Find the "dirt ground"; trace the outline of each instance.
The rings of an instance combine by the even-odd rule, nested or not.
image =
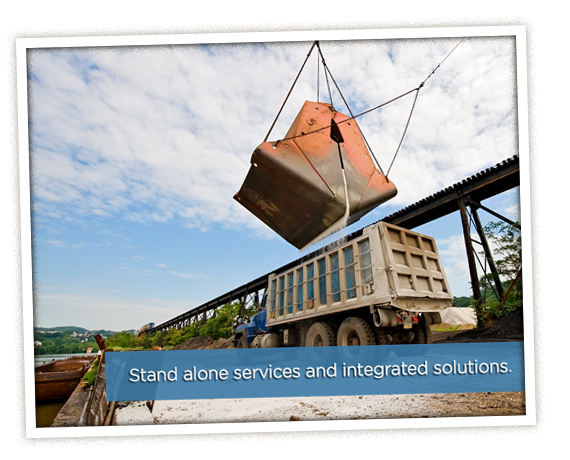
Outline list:
[[[432,333],[432,339],[434,343],[466,343],[489,342],[520,341],[524,340],[523,308],[519,308],[508,316],[497,321],[489,327],[481,329],[473,329],[465,331],[455,331],[452,333]]]
[[[211,400],[158,401],[153,403],[141,401],[120,403],[115,414],[114,425],[146,425],[247,422],[338,420],[455,417],[504,416],[524,415],[526,411],[525,392],[494,392],[490,393],[459,393],[437,394],[349,396],[292,398],[270,398]],[[524,340],[522,308],[485,329],[460,330],[449,332],[434,332],[432,336],[433,343],[468,343]],[[230,338],[215,341],[206,337],[199,337],[178,345],[175,349],[209,349],[234,347]]]
[[[223,400],[202,400],[156,401],[151,411],[148,404],[144,402],[121,403],[115,414],[114,425],[148,425],[210,423],[304,421],[347,420],[411,418],[464,417],[525,415],[525,392],[502,392],[500,393],[475,393],[353,396],[290,398],[267,398]]]

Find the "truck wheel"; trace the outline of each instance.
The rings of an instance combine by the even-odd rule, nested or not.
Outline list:
[[[375,333],[371,326],[364,320],[358,317],[351,317],[342,322],[338,331],[337,338],[337,342],[339,346],[349,346],[372,345],[376,345]]]
[[[336,344],[335,336],[334,332],[332,328],[329,324],[325,323],[318,322],[311,325],[308,331],[305,342],[305,346],[308,347],[335,346]]]
[[[237,343],[237,348],[249,348],[247,343],[247,339],[245,335],[241,335]]]
[[[376,328],[376,344],[379,345],[388,345],[390,342],[388,336],[388,335],[384,329],[384,328],[379,327],[381,328]]]
[[[432,343],[430,326],[423,324],[425,325],[417,325],[413,326],[412,331],[414,333],[414,337],[410,344],[414,345],[413,347],[405,346],[399,346],[394,353],[399,357],[424,356],[429,350],[426,344]]]
[[[415,335],[414,340],[411,342],[414,344],[428,344],[432,343],[431,330],[428,325],[423,324],[423,325],[414,326],[413,331]]]

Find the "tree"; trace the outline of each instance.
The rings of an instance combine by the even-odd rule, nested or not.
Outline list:
[[[518,228],[504,222],[491,222],[483,228],[493,250],[495,263],[500,281],[504,288],[505,292],[513,285],[507,298],[501,306],[502,299],[498,299],[494,287],[495,274],[485,274],[480,281],[480,285],[485,293],[485,299],[482,305],[482,314],[486,317],[499,318],[507,315],[523,305],[522,292],[522,277],[516,278],[522,268],[522,253],[520,224]]]
[[[158,347],[162,347],[165,336],[165,334],[163,331],[159,331],[153,335],[150,340],[150,348]]]
[[[469,307],[473,305],[473,297],[467,297],[463,296],[461,297],[454,297],[453,303],[452,306],[457,307]]]
[[[105,345],[109,348],[120,348],[127,349],[135,347],[136,338],[130,332],[126,331],[122,331],[108,338]]]
[[[203,336],[208,336],[215,340],[222,338],[229,338],[233,333],[233,328],[235,319],[239,314],[241,304],[237,303],[232,304],[227,304],[216,310],[215,316],[209,319],[202,327],[199,334]]]
[[[169,348],[174,346],[182,342],[183,330],[183,329],[172,328],[167,331],[167,332],[163,340],[163,346]]]
[[[258,311],[259,307],[258,303],[252,303],[242,311],[242,306],[241,302],[235,302],[231,304],[226,304],[215,310],[214,315],[203,322],[195,322],[181,329],[173,328],[166,331],[160,331],[150,335],[143,333],[135,337],[127,331],[124,331],[113,335],[107,339],[107,346],[110,348],[137,348],[151,349],[155,347],[164,347],[169,349],[187,340],[200,336],[208,336],[215,340],[222,338],[230,338],[234,333],[234,328],[236,324],[236,320],[240,314],[242,319],[247,320]]]

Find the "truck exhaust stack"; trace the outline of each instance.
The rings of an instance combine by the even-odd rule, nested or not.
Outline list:
[[[233,198],[282,237],[297,248],[302,249],[340,229],[355,222],[376,207],[394,197],[397,192],[395,185],[376,168],[355,120],[335,110],[330,104],[306,101],[284,139],[276,142],[264,142],[252,153],[250,169],[241,188]]]

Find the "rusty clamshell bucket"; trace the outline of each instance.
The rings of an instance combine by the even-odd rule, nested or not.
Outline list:
[[[275,142],[264,142],[252,153],[250,169],[241,188],[234,198],[248,210],[295,247],[302,249],[338,230],[355,222],[379,205],[394,197],[397,192],[395,185],[376,168],[355,120],[337,111],[329,104],[306,101],[283,140]]]

